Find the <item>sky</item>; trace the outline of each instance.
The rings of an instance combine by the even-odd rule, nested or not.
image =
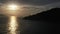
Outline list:
[[[0,6],[6,3],[7,2],[8,4],[8,1],[15,1],[19,3],[20,5],[24,5],[23,6],[22,10],[17,12],[17,15],[20,16],[27,16],[36,14],[50,9],[53,8],[58,7],[59,9],[60,5],[60,0],[0,0]],[[0,13],[3,13],[1,10]]]

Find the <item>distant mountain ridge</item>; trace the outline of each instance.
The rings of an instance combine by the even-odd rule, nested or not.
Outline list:
[[[31,20],[39,20],[50,21],[59,21],[60,17],[60,8],[52,8],[52,9],[39,13],[35,15],[25,17],[24,19]]]

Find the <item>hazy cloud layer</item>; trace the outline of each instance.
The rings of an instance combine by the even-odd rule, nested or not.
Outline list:
[[[0,3],[5,3],[9,1],[14,1],[15,2],[16,1],[20,3],[21,4],[33,5],[41,5],[39,6],[44,5],[45,5],[57,2],[60,2],[60,0],[0,0]]]
[[[35,14],[48,10],[52,8],[59,7],[60,7],[60,0],[15,0],[17,1],[21,4],[23,5],[22,10],[17,12],[16,14],[19,16],[26,16]],[[7,2],[4,0],[0,0],[0,2],[1,4]],[[0,13],[4,13],[2,12],[0,12]],[[12,0],[10,0],[10,1],[11,1]]]
[[[56,2],[58,3],[53,3],[45,5],[40,6],[36,6],[32,5],[29,7],[25,7],[25,10],[24,7],[22,12],[23,14],[22,15],[26,16],[35,14],[45,11],[49,10],[53,8],[59,8],[60,6],[60,2]]]
[[[20,3],[31,5],[44,5],[56,2],[59,2],[60,0],[19,0]]]

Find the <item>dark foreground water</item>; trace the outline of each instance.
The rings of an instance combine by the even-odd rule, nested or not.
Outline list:
[[[55,32],[60,32],[60,27],[59,29],[60,25],[60,24],[53,23],[49,23],[42,21],[36,21],[28,20],[18,19],[20,18],[16,19],[18,18],[14,16],[11,16],[11,17],[7,19],[8,18],[2,18],[4,17],[0,18],[0,34],[39,34],[37,33],[42,34],[49,34],[50,31],[50,33]]]

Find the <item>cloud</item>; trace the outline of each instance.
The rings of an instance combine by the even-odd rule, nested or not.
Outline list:
[[[19,16],[27,16],[32,15],[45,11],[50,10],[50,9],[58,7],[59,9],[60,5],[60,2],[56,2],[58,3],[53,3],[45,5],[39,6],[32,5],[28,6],[28,4],[25,8],[24,6],[22,12],[21,10],[22,14],[22,15]]]
[[[19,10],[21,11],[19,11],[14,15],[18,16],[23,17],[36,14],[47,10],[52,9],[50,8],[60,7],[60,0],[48,0],[50,1],[46,0],[19,0],[19,3],[21,3],[23,7]],[[0,13],[5,14],[4,12],[0,10],[1,12]],[[6,14],[7,14],[7,13],[6,12]]]
[[[44,5],[56,2],[59,2],[60,0],[19,0],[19,2],[23,4],[34,5]]]

